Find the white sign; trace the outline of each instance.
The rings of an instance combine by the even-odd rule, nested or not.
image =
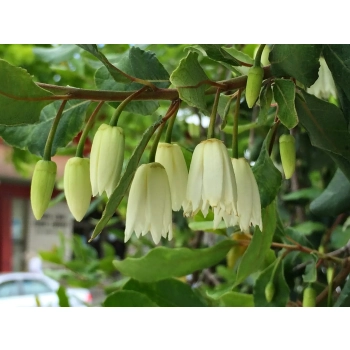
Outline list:
[[[27,249],[27,253],[31,254],[36,253],[39,251],[49,251],[60,245],[60,238],[59,233],[63,234],[66,240],[66,244],[65,259],[69,259],[71,254],[70,242],[72,238],[73,228],[73,218],[65,202],[61,202],[47,209],[41,220],[36,220],[32,212],[31,207],[29,209],[28,222]]]

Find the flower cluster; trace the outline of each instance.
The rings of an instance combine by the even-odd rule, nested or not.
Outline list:
[[[227,227],[239,225],[241,232],[249,232],[250,226],[259,226],[262,231],[260,199],[257,183],[248,162],[244,159],[231,159],[223,142],[212,137],[198,144],[194,151],[188,172],[183,152],[177,144],[159,143],[154,162],[140,166],[137,170],[130,188],[126,217],[125,241],[129,240],[133,232],[139,237],[150,233],[154,242],[158,244],[162,237],[172,239],[172,210],[177,211],[183,208],[184,216],[191,217],[201,211],[206,218],[211,207],[214,214],[214,229],[224,220]],[[67,162],[64,175],[64,189],[69,209],[77,221],[81,221],[89,208],[91,197],[105,192],[109,198],[120,179],[124,153],[124,134],[122,128],[102,124],[96,133],[92,147],[90,159],[74,157]],[[55,180],[56,164],[50,161],[39,161],[34,173],[32,185],[32,204],[35,217],[40,219],[47,207],[51,196]]]
[[[133,232],[139,237],[150,232],[155,243],[159,242],[162,237],[172,238],[172,231],[171,210],[179,211],[183,207],[184,215],[188,217],[193,216],[200,211],[207,217],[210,206],[214,213],[214,228],[216,228],[223,219],[227,227],[239,225],[242,232],[249,232],[250,226],[258,226],[262,230],[260,197],[257,184],[253,173],[246,159],[230,159],[227,149],[221,141],[216,139],[209,139],[202,142],[195,148],[188,175],[184,157],[179,146],[173,144],[159,143],[155,162],[139,166],[130,189],[126,218],[125,242],[129,240]]]

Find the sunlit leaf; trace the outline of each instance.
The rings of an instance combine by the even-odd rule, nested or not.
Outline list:
[[[141,282],[154,282],[173,277],[179,277],[187,275],[195,271],[210,267],[224,259],[228,251],[235,243],[230,240],[225,240],[212,247],[201,249],[175,248],[157,247],[149,251],[149,253],[140,258],[127,258],[121,261],[115,260],[114,264],[118,271],[124,275],[129,276]]]
[[[173,72],[170,77],[171,83],[178,89],[180,98],[184,101],[189,105],[204,110],[206,109],[206,102],[205,95],[206,85],[202,84],[201,83],[209,79],[208,78],[198,61],[198,54],[193,52],[189,52],[187,56],[181,60],[179,65]]]
[[[48,98],[53,95],[49,92],[39,87],[33,82],[32,78],[25,69],[13,66],[7,62],[0,59],[0,124],[7,125],[32,124],[39,120],[40,113],[44,106],[45,106],[53,101],[48,100],[44,100],[44,98]]]

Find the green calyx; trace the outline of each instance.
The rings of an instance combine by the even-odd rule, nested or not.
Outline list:
[[[279,140],[280,148],[280,153],[282,165],[285,175],[285,179],[290,179],[295,171],[296,159],[295,140],[293,136],[291,135],[282,135]]]
[[[270,303],[273,299],[275,292],[275,287],[272,281],[269,281],[265,288],[265,297],[268,303]]]
[[[315,289],[310,286],[309,286],[304,290],[303,295],[303,307],[315,307],[316,305],[316,293]]]
[[[246,87],[246,99],[248,107],[251,108],[253,107],[259,96],[262,82],[263,81],[264,71],[262,67],[260,66],[254,66],[249,69]]]
[[[39,160],[36,165],[34,171],[31,184],[31,189],[30,194],[32,210],[34,215],[37,220],[40,220],[48,207],[53,191],[55,183],[57,170],[57,166],[55,162],[43,160]]]

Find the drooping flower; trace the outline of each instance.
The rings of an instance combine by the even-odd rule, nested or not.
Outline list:
[[[331,72],[324,58],[320,56],[319,62],[320,60],[320,66],[318,74],[318,78],[315,82],[311,87],[307,89],[307,92],[314,95],[319,98],[328,100],[330,96],[337,97],[336,89],[333,77]]]
[[[194,151],[190,167],[186,195],[186,200],[184,204],[184,216],[192,216],[201,210],[206,218],[210,205],[213,209],[214,213],[214,229],[218,226],[223,218],[227,225],[232,217],[236,215],[236,210],[237,192],[235,175],[232,166],[227,150],[223,143],[217,139],[209,139],[198,144]]]
[[[85,215],[89,207],[92,193],[91,188],[89,168],[90,168],[90,160],[87,158],[74,157],[69,159],[65,167],[64,176],[64,190],[68,206],[72,214],[77,221],[81,221]]]
[[[137,236],[146,235],[149,231],[155,244],[159,243],[161,237],[172,239],[172,211],[170,187],[166,171],[162,165],[156,162],[142,165],[137,169],[130,189],[127,207],[126,217],[125,242],[129,240],[134,231]]]
[[[185,199],[188,177],[188,172],[185,160],[182,152],[180,147],[176,144],[163,143],[159,143],[156,154],[155,161],[163,165],[167,173],[170,187],[172,203],[172,209],[175,211],[179,211]]]
[[[109,198],[120,179],[124,156],[125,139],[123,129],[119,127],[102,124],[97,131],[94,138],[91,150],[90,161],[90,174],[92,190],[92,195],[96,196],[97,194],[101,195],[105,190]]]
[[[231,159],[236,178],[237,188],[237,199],[238,223],[236,218],[232,216],[231,226],[239,224],[242,232],[249,233],[249,229],[250,225],[256,226],[257,224],[262,231],[261,204],[259,190],[254,175],[248,162],[243,158],[235,159]]]
[[[56,178],[57,166],[55,162],[43,160],[39,160],[36,164],[33,174],[32,178],[30,194],[31,204],[34,216],[39,221],[48,207],[53,191],[55,183]]]

